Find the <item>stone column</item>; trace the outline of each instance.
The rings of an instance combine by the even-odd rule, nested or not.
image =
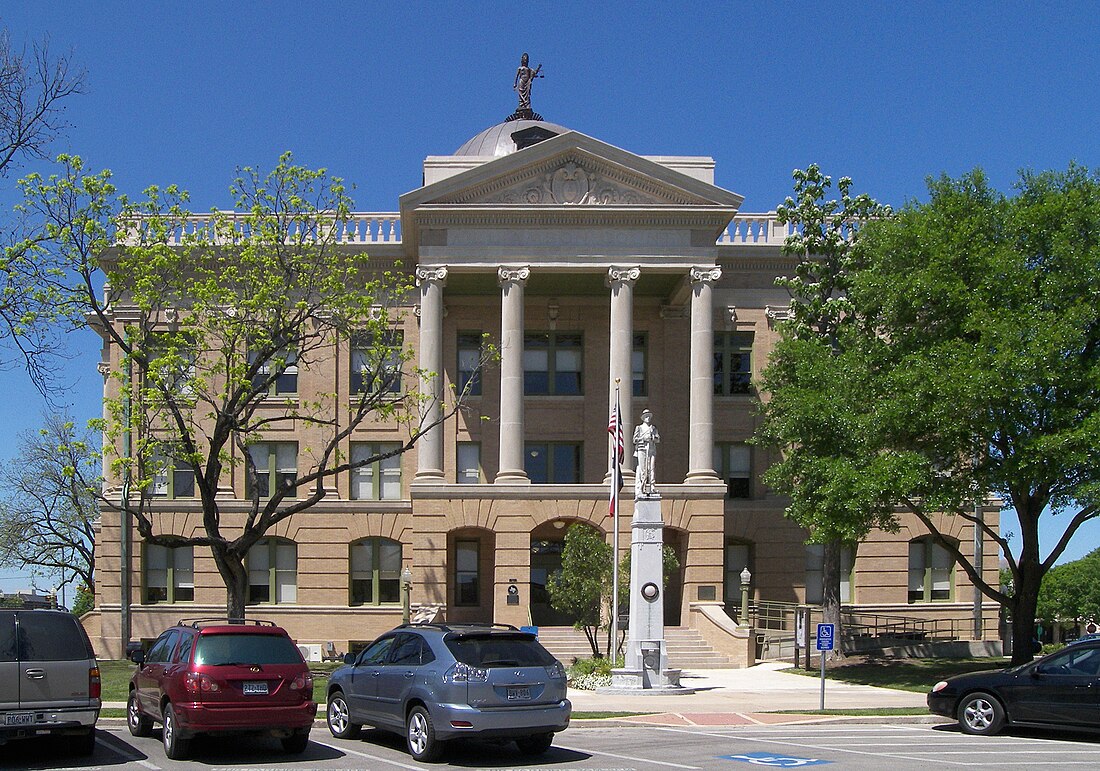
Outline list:
[[[713,346],[712,285],[721,278],[720,267],[691,268],[691,313],[689,413],[689,469],[686,482],[714,482],[717,478],[713,465]]]
[[[610,289],[610,349],[609,416],[614,406],[615,392],[615,380],[619,378],[621,422],[625,442],[629,444],[628,433],[633,430],[632,411],[633,296],[634,285],[640,276],[640,267],[622,268],[612,267],[608,269],[607,284]],[[624,452],[623,473],[629,475],[632,468],[632,454],[628,449]]]
[[[500,368],[501,374],[499,460],[499,469],[494,483],[529,483],[524,467],[524,395],[523,362],[524,338],[524,286],[530,274],[529,267],[511,268],[501,266],[498,270],[498,279],[502,289]]]
[[[447,267],[426,268],[417,266],[416,279],[420,292],[420,344],[419,365],[422,372],[420,379],[421,393],[429,398],[424,409],[425,424],[429,424],[440,419],[442,412],[443,333],[443,306],[442,293],[447,274]],[[427,430],[417,443],[418,465],[415,482],[443,482],[443,425],[437,425]]]

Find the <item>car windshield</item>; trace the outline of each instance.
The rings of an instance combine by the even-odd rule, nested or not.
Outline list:
[[[554,657],[528,635],[470,635],[446,638],[445,643],[457,660],[467,665],[476,667],[509,666],[549,666],[555,662]]]
[[[295,664],[302,663],[303,659],[297,648],[289,638],[280,635],[227,633],[200,635],[195,655],[195,663],[210,665]]]

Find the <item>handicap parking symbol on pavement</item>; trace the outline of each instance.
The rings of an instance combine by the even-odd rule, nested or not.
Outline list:
[[[718,756],[722,759],[734,760],[754,765],[778,768],[797,768],[814,765],[829,764],[833,761],[777,755],[765,752],[757,752],[745,754]]]

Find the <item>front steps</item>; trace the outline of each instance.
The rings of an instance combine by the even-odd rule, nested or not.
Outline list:
[[[670,668],[691,670],[700,669],[731,668],[735,665],[729,657],[716,651],[705,641],[697,630],[685,627],[669,627],[664,630]],[[538,634],[540,643],[561,662],[568,666],[576,658],[590,658],[593,654],[583,631],[567,627],[540,627]]]

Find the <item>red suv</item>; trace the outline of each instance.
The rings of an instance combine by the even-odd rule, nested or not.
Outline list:
[[[162,723],[165,754],[174,760],[187,757],[191,738],[197,734],[252,733],[279,737],[286,752],[299,753],[305,750],[317,707],[313,697],[313,680],[303,657],[285,630],[268,621],[249,620],[230,623],[221,619],[184,620],[162,633],[146,654],[136,651],[132,658],[139,665],[130,682],[127,712],[128,727],[133,736],[150,736],[154,722]]]

